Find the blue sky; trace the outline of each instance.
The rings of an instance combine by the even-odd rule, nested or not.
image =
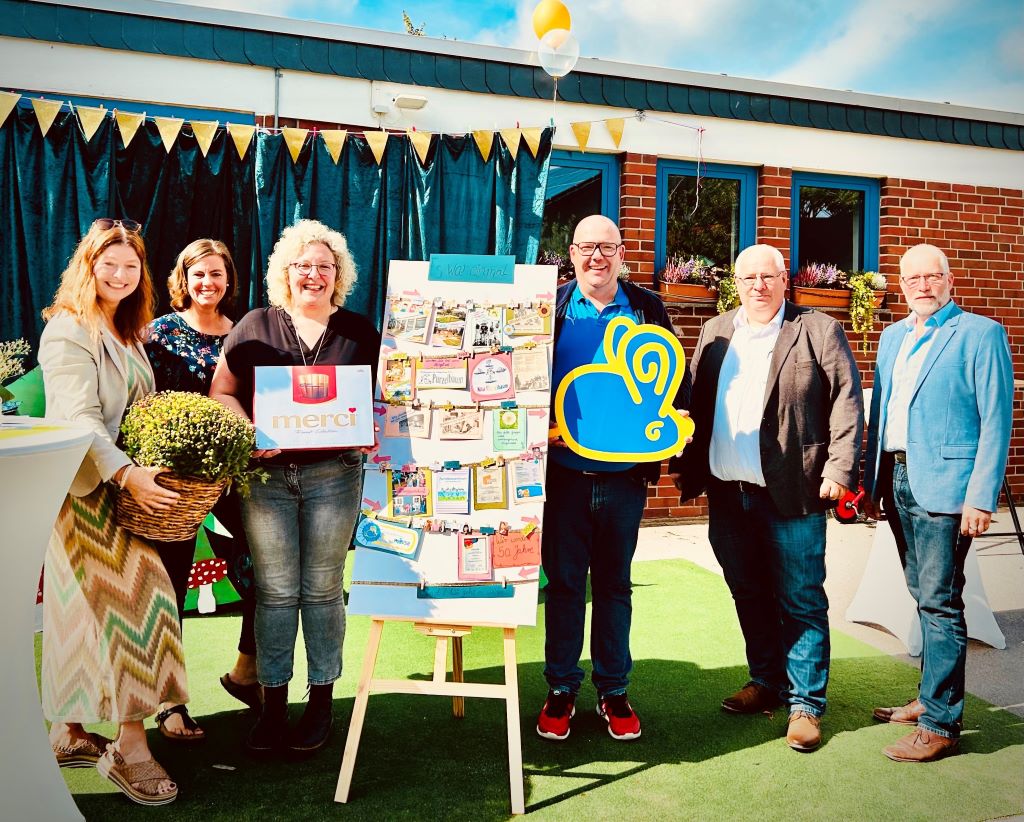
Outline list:
[[[680,0],[567,0],[582,56],[897,96],[1024,112],[1024,2],[1018,0]],[[403,8],[428,36],[530,49],[537,48],[530,20],[536,0],[222,0],[178,0],[193,4],[401,32]]]

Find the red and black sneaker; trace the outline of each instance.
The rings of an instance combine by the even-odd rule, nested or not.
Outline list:
[[[570,732],[570,722],[575,712],[575,694],[568,691],[555,689],[550,691],[543,708],[538,718],[536,729],[540,736],[550,740],[563,741],[568,737]]]
[[[597,714],[607,721],[609,734],[616,740],[631,740],[641,737],[641,726],[639,718],[629,703],[626,693],[616,695],[600,697],[596,708]]]

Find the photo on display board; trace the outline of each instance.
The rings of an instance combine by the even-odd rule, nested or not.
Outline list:
[[[386,327],[386,335],[397,339],[401,339],[420,344],[426,344],[430,334],[430,321],[433,314],[433,305],[430,301],[401,299],[392,299],[389,304],[389,315]]]
[[[482,422],[483,418],[483,411],[473,408],[440,408],[439,420],[440,439],[461,440],[477,440],[483,438]]]
[[[514,388],[516,392],[529,391],[548,391],[550,387],[550,381],[548,365],[548,345],[543,345],[530,348],[515,348],[511,354],[514,379]]]
[[[432,511],[431,471],[413,467],[407,470],[388,470],[388,509],[391,516],[402,517],[430,516]]]
[[[466,321],[467,335],[465,342],[467,349],[492,348],[501,346],[504,340],[501,310],[495,306],[485,308],[477,308],[468,313]]]
[[[527,307],[523,306],[506,307],[504,311],[504,333],[509,336],[528,336],[547,335],[551,333],[551,307],[545,304]]]
[[[426,438],[430,436],[431,411],[429,407],[416,408],[409,406],[389,406],[386,412],[384,432],[385,437],[405,437]]]
[[[431,346],[455,349],[462,349],[466,325],[467,311],[464,306],[444,306],[437,309],[435,313],[431,342]]]
[[[399,404],[413,399],[414,393],[414,360],[404,353],[391,353],[385,357],[380,379],[380,390],[382,399],[390,403]]]

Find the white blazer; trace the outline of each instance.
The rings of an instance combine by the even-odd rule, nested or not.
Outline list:
[[[123,416],[128,404],[128,385],[119,345],[109,329],[103,328],[97,339],[74,316],[59,313],[46,324],[40,340],[39,360],[43,374],[47,416],[83,424],[97,434],[70,488],[70,494],[81,497],[88,495],[102,482],[109,481],[117,470],[132,461],[115,445]],[[133,344],[148,369],[150,364],[140,341]]]

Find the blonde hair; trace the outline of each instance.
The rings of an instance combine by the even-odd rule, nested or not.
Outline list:
[[[100,335],[103,324],[103,315],[98,301],[94,271],[97,260],[107,248],[116,245],[127,245],[135,251],[141,263],[140,279],[137,288],[117,305],[113,321],[116,331],[125,340],[142,340],[145,328],[154,317],[155,293],[149,268],[147,263],[145,246],[140,233],[127,230],[118,223],[103,229],[100,220],[93,224],[77,246],[67,267],[61,275],[61,281],[51,305],[42,311],[42,319],[49,320],[60,312],[72,315],[96,338]]]
[[[209,239],[198,239],[188,244],[179,254],[167,281],[171,307],[177,311],[184,311],[191,305],[192,299],[188,292],[188,269],[209,255],[218,255],[224,260],[227,282],[224,294],[216,307],[217,313],[224,314],[223,305],[231,305],[234,298],[237,279],[235,266],[230,252],[225,244],[217,240]]]
[[[266,280],[268,301],[272,305],[287,309],[293,307],[288,275],[288,266],[311,244],[322,244],[329,248],[334,258],[337,269],[335,286],[330,302],[336,306],[343,306],[356,281],[357,273],[344,236],[315,220],[301,220],[283,230],[268,260]]]

